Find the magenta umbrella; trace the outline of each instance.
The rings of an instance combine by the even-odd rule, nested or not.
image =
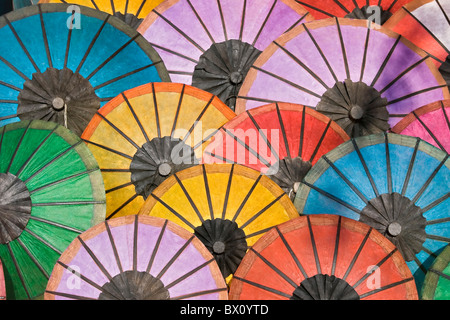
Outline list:
[[[228,296],[226,283],[213,257],[200,240],[191,233],[176,224],[164,219],[155,217],[133,215],[111,219],[88,230],[74,240],[57,262],[47,285],[45,296],[46,300],[160,300],[177,299],[226,300]]]
[[[199,0],[195,1],[185,0],[167,0],[155,8],[142,23],[138,30],[152,45],[159,54],[167,67],[172,82],[189,84],[214,94],[233,109],[239,88],[248,70],[258,56],[274,39],[301,22],[309,21],[313,19],[303,7],[293,0]]]
[[[391,131],[395,133],[411,136],[418,137],[450,154],[450,99],[443,101],[436,101],[413,111],[399,122]]]
[[[331,18],[302,24],[276,39],[259,57],[252,66],[239,92],[235,112],[239,114],[247,110],[272,102],[291,102],[313,107],[336,122],[352,137],[376,133],[385,132],[413,110],[426,104],[450,97],[446,84],[430,56],[399,35],[383,27],[361,20]]]

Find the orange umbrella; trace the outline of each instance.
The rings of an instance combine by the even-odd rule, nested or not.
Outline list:
[[[413,276],[397,248],[376,230],[360,222],[335,215],[309,215],[294,219],[275,227],[258,240],[245,256],[235,274],[231,284],[229,296],[230,300],[290,299],[295,300],[349,300],[369,299],[376,300],[417,300],[418,296]]]

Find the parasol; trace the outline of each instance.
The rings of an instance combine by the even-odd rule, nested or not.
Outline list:
[[[405,115],[411,111],[426,104],[450,97],[446,84],[430,57],[402,37],[384,28],[359,20],[331,18],[299,25],[273,42],[255,62],[241,88],[236,105],[236,113],[240,114],[246,110],[274,101],[281,101],[301,104],[314,107],[335,121],[352,137],[384,132],[397,123]]]
[[[168,220],[151,217],[133,215],[109,220],[95,226],[79,236],[73,241],[57,262],[47,286],[45,300],[162,300],[177,299],[226,300],[228,295],[226,284],[213,257],[201,242],[192,234]]]
[[[138,30],[152,45],[159,54],[167,67],[170,77],[173,82],[189,84],[207,91],[213,93],[234,110],[236,96],[248,70],[255,60],[268,44],[286,31],[302,21],[311,21],[307,11],[293,0],[220,0],[216,1],[204,0],[168,0],[156,7],[146,18]]]
[[[0,261],[0,300],[6,300],[6,290],[4,274],[3,267],[1,260]]]
[[[434,261],[427,273],[424,282],[421,293],[421,300],[450,300],[450,246],[448,245],[438,256]]]
[[[78,12],[72,10],[68,4],[39,4],[8,13],[0,18],[0,89],[0,125],[22,120],[40,119],[55,122],[65,126],[80,136],[85,127],[97,110],[113,97],[123,91],[151,81],[160,82],[168,79],[168,75],[163,64],[158,55],[148,43],[134,30],[118,19],[100,11],[80,6]]]
[[[201,240],[216,259],[223,276],[229,281],[248,248],[252,246],[261,235],[273,226],[299,216],[285,192],[272,181],[255,170],[240,165],[230,164],[215,164],[211,165],[203,164],[178,172],[166,180],[156,189],[146,201],[139,214],[161,217],[175,222],[194,234]]]
[[[112,100],[95,114],[82,136],[97,160],[102,171],[106,190],[107,219],[137,212],[153,189],[173,173],[188,167],[198,164],[201,155],[211,136],[225,123],[236,115],[223,102],[213,95],[200,89],[177,83],[150,83],[124,92]]]
[[[17,300],[36,298],[43,294],[53,266],[61,254],[75,237],[105,218],[105,194],[101,173],[95,159],[80,138],[65,128],[52,122],[36,120],[16,122],[0,128],[0,257],[3,263],[8,299]]]
[[[273,103],[250,110],[239,115],[224,125],[214,137],[212,142],[206,148],[203,157],[203,163],[238,163],[262,172],[267,175],[288,193],[292,201],[295,196],[295,189],[311,167],[321,156],[349,139],[348,135],[335,123],[325,116],[311,108],[295,104],[283,103]]]
[[[96,9],[112,15],[120,19],[135,29],[137,29],[144,19],[151,11],[155,7],[160,4],[164,0],[40,0],[39,3],[67,3],[76,5],[80,5]]]
[[[305,178],[298,190],[294,204],[299,212],[305,214],[315,214],[328,213],[342,215],[365,223],[373,227],[385,236],[397,246],[415,277],[417,288],[421,287],[424,275],[429,267],[430,261],[443,246],[450,242],[450,230],[448,226],[450,215],[449,205],[450,185],[450,162],[448,154],[418,138],[388,133],[384,133],[354,139],[344,143],[320,159]]]
[[[230,300],[278,300],[282,299],[301,300],[418,300],[413,277],[397,248],[376,230],[360,222],[340,216],[325,215],[304,216],[294,219],[275,227],[258,240],[245,256],[237,270],[231,283],[229,296]]]
[[[13,10],[16,10],[24,7],[33,5],[38,3],[40,1],[38,0],[12,0]]]
[[[404,6],[391,18],[386,22],[385,27],[390,29],[400,34],[425,51],[434,58],[439,70],[450,87],[450,0],[414,0]]]
[[[383,25],[392,15],[394,13],[411,0],[390,0],[386,1],[378,0],[361,0],[357,1],[341,0],[323,0],[319,1],[311,0],[295,0],[312,14],[315,19],[321,19],[333,17],[339,17],[357,19],[374,19],[373,21]],[[380,17],[375,17],[378,13]]]
[[[391,131],[395,133],[418,137],[439,148],[448,153],[450,152],[450,100],[443,101],[437,101],[417,109],[412,112],[398,123]]]

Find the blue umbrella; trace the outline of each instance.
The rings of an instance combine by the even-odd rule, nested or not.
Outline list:
[[[12,0],[13,8],[15,10],[28,6],[30,6],[38,3],[40,1],[38,0]]]
[[[449,154],[418,138],[388,133],[383,133],[353,139],[344,143],[321,158],[307,175],[298,190],[294,203],[300,214],[337,214],[363,222],[377,230],[394,243],[405,259],[415,278],[417,287],[421,288],[426,272],[436,257],[450,241],[450,165]]]
[[[16,121],[37,119],[55,122],[68,128],[80,135],[97,110],[114,97],[126,90],[151,82],[170,82],[167,71],[159,56],[149,43],[136,31],[117,18],[95,9],[79,6],[79,11],[73,11],[69,4],[39,4],[17,10],[0,17],[0,94],[0,126]]]

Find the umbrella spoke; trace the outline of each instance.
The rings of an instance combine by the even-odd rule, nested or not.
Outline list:
[[[183,53],[176,52],[174,51],[152,42],[149,43],[153,46],[153,47],[167,52],[171,54],[179,57],[197,64],[199,63],[199,61],[195,59],[182,54]]]
[[[213,205],[211,199],[211,195],[210,191],[209,186],[207,175],[205,166],[203,163],[202,167],[203,179],[205,190],[207,200],[210,213],[211,220],[213,220],[215,215],[214,216]]]
[[[298,268],[301,272],[305,279],[309,277],[308,276],[303,266],[300,262],[299,259],[291,247],[286,239],[283,234],[278,227],[279,226],[275,226],[275,229],[277,232],[284,245],[288,251],[291,257],[292,257]]]
[[[26,184],[30,182],[33,178],[45,169],[51,165],[69,152],[74,149],[82,143],[82,140],[79,140],[74,144],[69,147],[63,151],[58,155],[52,159],[43,166],[36,171],[24,181],[25,183]]]
[[[315,241],[311,223],[310,218],[309,216],[306,216],[308,224],[308,226],[309,234],[313,251],[314,257],[314,258],[316,265],[317,274],[321,274],[322,273],[321,269],[320,262],[318,255],[317,248]]]
[[[195,268],[178,278],[174,280],[170,283],[166,285],[165,286],[166,289],[168,289],[176,285],[187,278],[194,274],[198,271],[202,269],[206,266],[215,261],[215,259],[213,258],[201,264]]]
[[[416,202],[422,195],[428,187],[429,185],[433,180],[437,174],[441,169],[444,165],[447,160],[448,160],[449,156],[448,152],[441,162],[431,175],[426,181],[423,185],[422,187],[417,193],[412,200],[413,203],[417,203]]]
[[[282,278],[295,289],[297,287],[297,283],[293,280],[289,278],[289,277],[273,264],[268,260],[264,257],[258,252],[252,248],[250,248],[251,253],[252,252],[268,266],[277,274]]]
[[[262,209],[258,212],[253,215],[253,216],[240,226],[241,229],[244,229],[252,222],[276,203],[284,196],[287,194],[283,193],[273,200]],[[247,199],[247,196],[246,198],[241,205],[243,206],[245,203]],[[238,211],[235,216],[236,218],[238,214]],[[247,195],[250,196],[250,193]],[[232,220],[235,221],[235,218]]]
[[[418,150],[420,141],[421,140],[417,139],[412,156],[410,161],[409,162],[407,174],[406,174],[402,189],[401,194],[403,196],[405,195],[409,182],[411,175],[412,170],[414,165]]]
[[[130,203],[140,195],[137,194],[135,194],[132,196],[118,207],[110,214],[108,215],[106,219],[109,219],[116,215],[116,214]]]
[[[161,59],[160,61],[154,62],[152,63],[139,68],[128,72],[112,79],[98,85],[94,87],[94,90],[97,90],[106,86],[135,74],[136,74],[142,71],[155,66],[160,63],[162,63]]]
[[[385,68],[387,64],[391,58],[398,44],[402,38],[399,34],[396,40],[384,60],[383,63],[379,69],[377,74],[376,75],[373,79],[370,85],[372,87],[374,87],[379,79]]]
[[[191,206],[194,210],[198,217],[202,224],[204,221],[204,220],[201,213],[200,212],[189,194],[182,182],[176,174],[173,174],[174,177],[181,188],[186,198],[189,202]]]
[[[279,155],[278,155],[265,134],[252,115],[249,111],[246,111],[247,114],[255,127],[258,131],[259,134],[269,148],[272,154],[274,155],[278,162],[280,160]],[[251,147],[246,144],[243,146],[250,151]],[[259,154],[255,151],[254,150],[254,155],[259,156]],[[284,136],[285,136],[284,128],[282,128]],[[224,131],[226,132],[230,135],[228,130]],[[287,150],[289,153],[289,149],[287,145]],[[237,142],[237,138],[235,135],[236,139],[235,139]]]
[[[183,252],[192,241],[195,237],[194,235],[188,239],[183,245],[175,254],[164,267],[159,273],[156,277],[157,279],[161,279],[161,278],[167,271],[177,259]]]
[[[29,80],[27,76],[25,75],[17,68],[4,58],[1,55],[0,57],[0,61],[1,61],[6,65],[13,71],[22,78],[26,81],[27,80]]]
[[[171,131],[171,137],[174,138],[174,136],[176,128],[179,115],[182,104],[186,86],[183,84],[180,95],[179,100],[175,114],[175,115]]]
[[[441,150],[445,151],[445,148],[433,133],[430,129],[422,120],[414,111],[412,113],[417,120],[432,138],[434,140]],[[445,115],[445,112],[444,113]]]
[[[347,76],[346,79],[351,79],[349,65],[346,50],[344,43],[341,27],[339,21],[337,17],[335,19],[340,41],[342,52],[342,53],[344,60],[344,64]]]
[[[103,149],[112,153],[114,153],[130,160],[133,160],[133,157],[119,151],[113,149],[88,140],[82,140],[85,142],[89,144],[91,144],[95,146]]]
[[[31,194],[53,186],[60,183],[65,182],[74,178],[76,178],[85,175],[89,175],[99,169],[95,168],[93,169],[87,170],[82,172],[76,173],[67,177],[49,183],[41,186],[35,189],[31,190],[29,190]]]
[[[20,280],[22,286],[25,291],[26,295],[29,298],[27,299],[31,299],[31,296],[25,282],[24,277],[22,271],[19,266],[18,262],[14,254],[13,253],[10,243],[7,243],[7,248],[10,256],[14,265],[14,267]]]
[[[279,48],[290,58],[296,63],[299,65],[308,73],[319,83],[326,89],[329,89],[328,85],[315,73],[305,64],[301,61],[293,54],[291,52],[281,45],[274,41],[273,43]]]
[[[39,270],[45,277],[47,280],[50,277],[46,270],[41,266],[34,256],[24,244],[20,239],[17,239],[17,242],[36,266]],[[40,241],[42,241],[42,239],[38,238],[36,238]],[[45,242],[42,243],[46,244],[47,246],[49,245]],[[50,248],[54,250],[51,246]],[[28,228],[27,231],[29,232]],[[61,254],[61,252],[58,253]]]
[[[5,15],[3,16],[8,26],[12,32],[17,41],[33,66],[35,68],[36,72],[40,72],[40,70],[37,65],[36,63],[25,46],[21,39],[18,35],[15,29],[12,25],[7,16],[8,15]]]
[[[158,238],[152,251],[152,253],[147,266],[146,271],[148,273],[150,273],[152,267],[158,250],[160,247],[162,238],[164,234],[169,220],[165,220],[160,232],[158,236]]]
[[[390,284],[374,290],[370,291],[366,293],[361,294],[360,297],[362,299],[367,297],[373,294],[375,294],[381,291],[390,289],[397,286],[404,284],[408,282],[414,281],[414,278],[412,277],[410,278],[404,279],[400,281],[393,283]]]
[[[232,164],[229,176],[226,190],[225,195],[223,209],[221,218],[224,220],[227,212],[227,209],[231,187],[234,169],[236,165]]]
[[[210,105],[211,105],[215,97],[213,94],[210,99],[202,110],[197,118],[194,122],[186,135],[183,139],[183,143],[186,143],[187,139],[191,134],[195,128],[197,124],[198,124],[205,113]]]
[[[96,115],[100,116],[102,119],[125,139],[137,149],[140,149],[140,146],[136,143],[127,135],[115,125],[99,112],[97,112]]]
[[[444,84],[436,86],[426,88],[409,94],[393,100],[388,101],[388,105],[392,105],[407,99],[435,90],[445,88],[447,87],[447,84]]]
[[[320,99],[322,96],[318,94],[293,82],[290,81],[280,76],[268,71],[256,66],[257,65],[253,65],[250,67],[265,74],[276,79],[289,85],[300,91],[302,91],[310,95]]]
[[[161,18],[175,30],[181,35],[194,46],[203,53],[205,52],[205,49],[204,49],[196,42],[184,32],[180,29],[173,23],[165,17],[160,13],[154,9],[153,12],[155,13]]]
[[[82,230],[62,224],[57,222],[42,218],[34,216],[31,216],[30,219],[36,221],[46,224],[54,226],[62,229],[80,234],[83,232]]]
[[[184,222],[184,223],[190,227],[190,228],[195,229],[195,226],[185,218],[181,214],[176,211],[170,206],[162,200],[152,193],[151,192],[151,196],[154,198],[165,207],[178,218]]]
[[[226,288],[218,288],[216,289],[206,290],[200,291],[193,293],[182,295],[170,298],[170,300],[181,300],[195,297],[210,294],[225,291],[228,289]]]

